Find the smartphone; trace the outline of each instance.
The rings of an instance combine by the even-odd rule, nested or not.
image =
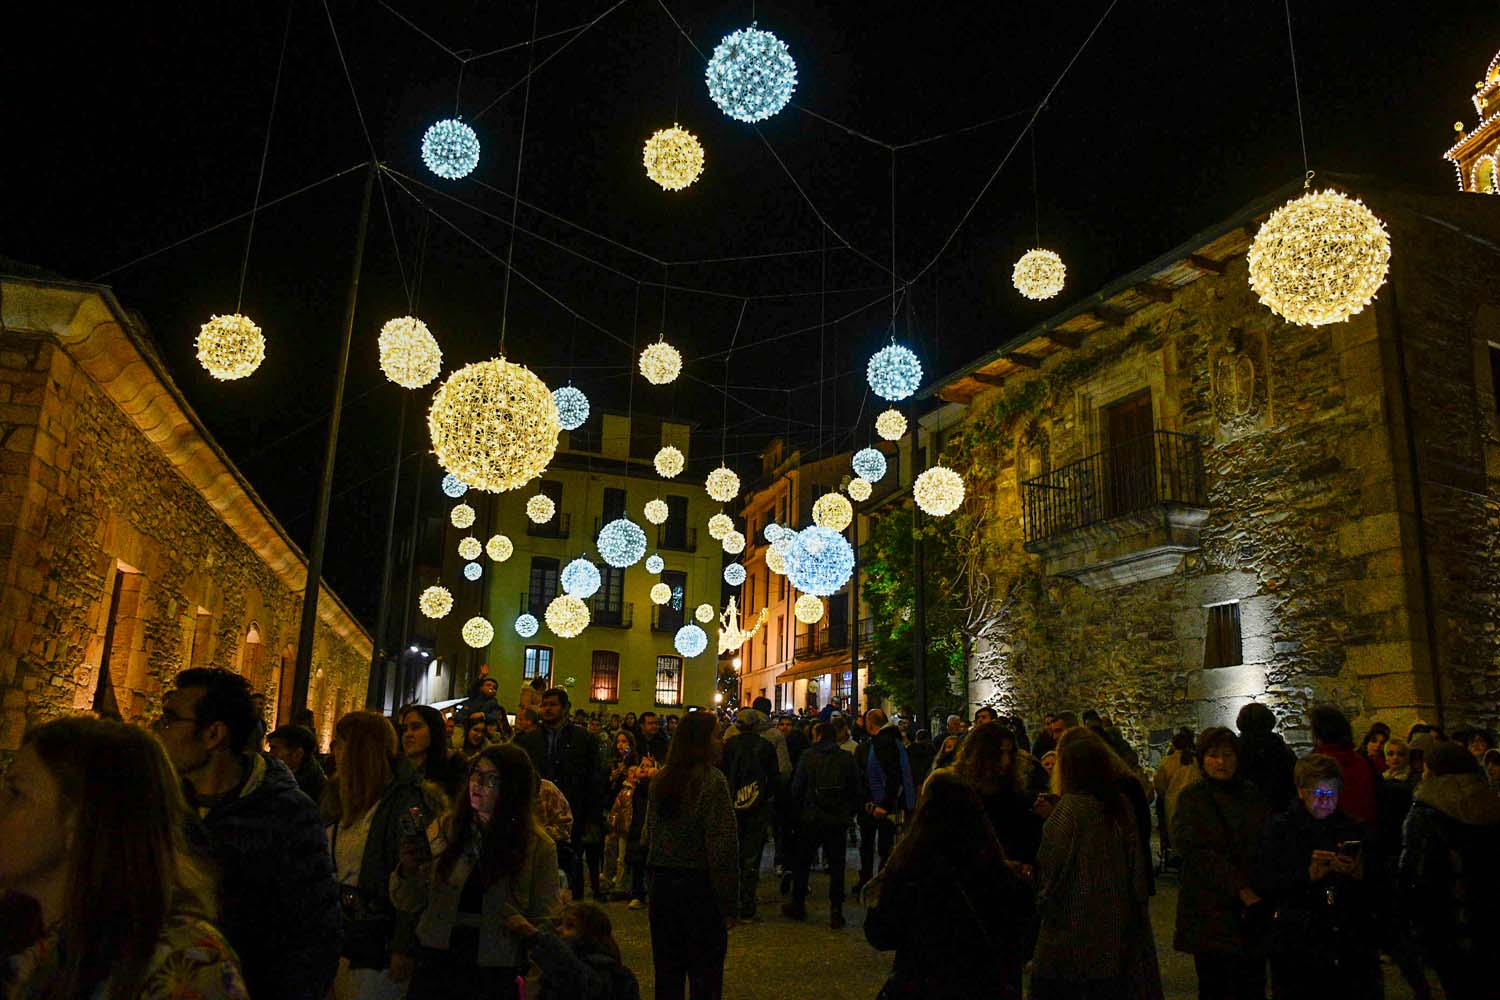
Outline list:
[[[420,806],[412,806],[401,819],[400,824],[402,835],[413,846],[417,848],[424,860],[431,860],[431,849],[426,834],[426,818]]]
[[[1358,840],[1348,840],[1339,843],[1337,849],[1339,855],[1348,859],[1356,861],[1359,859],[1362,849],[1362,841]]]

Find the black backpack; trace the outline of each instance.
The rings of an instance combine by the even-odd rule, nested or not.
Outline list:
[[[735,811],[748,811],[759,807],[766,797],[770,778],[763,767],[761,748],[769,745],[759,734],[752,731],[742,731],[736,736],[732,747],[734,751],[728,776]]]

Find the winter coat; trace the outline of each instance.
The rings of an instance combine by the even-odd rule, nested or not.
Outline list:
[[[765,815],[779,790],[780,774],[776,751],[760,733],[753,730],[746,731],[736,726],[738,738],[724,741],[721,767],[729,782],[731,793],[740,814]],[[755,794],[755,802],[742,809],[741,797],[747,798]],[[753,783],[759,786],[757,792],[752,793],[748,787]]]
[[[251,996],[321,1000],[332,983],[339,956],[341,926],[338,889],[324,829],[316,806],[298,787],[294,777],[280,761],[254,754],[245,756],[247,774],[239,790],[190,823],[186,838],[194,852],[209,861],[219,876],[219,927],[237,955]],[[197,805],[191,785],[184,781],[184,791],[190,805]]]
[[[1351,817],[1369,825],[1372,833],[1378,830],[1379,812],[1376,783],[1380,780],[1367,756],[1348,746],[1340,747],[1318,744],[1314,752],[1331,757],[1339,764],[1343,785],[1339,798],[1339,810]]]
[[[327,777],[316,756],[308,755],[294,776],[297,785],[315,804],[320,802],[322,793],[326,783]]]
[[[1194,758],[1184,761],[1182,752],[1173,752],[1161,762],[1154,773],[1152,781],[1155,793],[1162,801],[1168,831],[1172,830],[1177,804],[1182,791],[1202,777],[1201,769]]]
[[[790,780],[792,773],[792,763],[786,736],[772,722],[766,714],[755,709],[741,709],[736,716],[736,724],[724,735],[726,754],[733,739],[744,731],[748,722],[750,730],[758,734],[772,748],[776,761],[776,768],[772,773],[773,777],[779,776],[782,780]]]
[[[1264,830],[1258,854],[1253,858],[1251,879],[1257,893],[1267,901],[1273,912],[1267,946],[1272,955],[1300,957],[1325,969],[1330,965],[1348,970],[1359,977],[1374,959],[1379,938],[1372,924],[1379,881],[1368,864],[1365,880],[1331,873],[1314,883],[1308,876],[1313,850],[1337,851],[1341,841],[1369,841],[1369,827],[1340,811],[1323,820],[1316,820],[1298,800],[1289,810],[1269,820]]]
[[[862,802],[857,766],[853,757],[830,739],[815,744],[800,756],[797,770],[793,777],[789,794],[788,814],[797,819],[803,829],[847,826]]]
[[[1034,811],[1034,797],[1027,791],[1019,790],[1012,784],[1007,784],[993,793],[978,789],[983,808],[991,823],[1008,860],[1030,864],[1035,861],[1041,838],[1042,820]]]
[[[907,755],[896,725],[887,725],[871,738],[867,745],[859,747],[858,761],[863,769],[864,787],[867,803],[872,807],[880,807],[890,813],[914,809],[917,801],[915,785]]]
[[[540,1000],[640,1000],[639,987],[634,975],[618,961],[587,940],[573,946],[554,935],[543,932],[530,939],[530,956],[542,972],[541,987],[538,993]]]
[[[477,712],[482,712],[488,721],[494,723],[498,720],[501,713],[501,707],[496,696],[485,696],[479,693],[479,687],[477,683],[471,690],[470,696],[459,706],[455,718],[465,720]]]
[[[802,754],[811,747],[811,743],[808,734],[795,726],[789,733],[783,734],[790,764],[794,772]]]
[[[1246,935],[1239,891],[1251,886],[1250,873],[1269,811],[1257,786],[1242,780],[1218,781],[1206,777],[1184,789],[1177,801],[1174,823],[1170,828],[1172,843],[1183,859],[1173,945],[1177,950],[1195,954],[1248,956],[1259,954],[1260,942]]]
[[[721,915],[728,918],[736,912],[738,893],[739,863],[738,833],[727,780],[717,768],[709,768],[698,792],[696,801],[679,803],[670,816],[663,813],[655,796],[650,797],[643,839],[648,845],[649,867],[704,872],[711,883]]]
[[[656,733],[648,736],[642,732],[637,741],[640,756],[653,758],[659,768],[665,765],[670,743],[670,739],[663,728],[659,728]]]
[[[607,777],[598,741],[588,734],[586,729],[565,721],[558,729],[549,754],[549,729],[543,726],[517,736],[514,744],[528,753],[540,777],[550,780],[562,790],[572,809],[575,821],[574,830],[575,839],[602,825]]]
[[[1242,732],[1240,736],[1237,775],[1258,787],[1272,812],[1279,813],[1286,811],[1297,797],[1293,776],[1296,757],[1277,733]]]
[[[907,752],[914,783],[919,791],[933,769],[936,756],[936,747],[930,741],[915,741],[907,746]]]
[[[1495,908],[1500,897],[1500,801],[1480,773],[1426,776],[1413,793],[1413,804],[1406,819],[1399,868],[1402,908],[1414,924],[1420,941],[1429,951],[1454,951],[1468,955],[1489,954],[1500,931],[1500,916]]]

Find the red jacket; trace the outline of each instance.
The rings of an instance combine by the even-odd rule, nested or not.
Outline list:
[[[1334,758],[1339,765],[1343,782],[1343,788],[1339,798],[1339,810],[1368,825],[1372,830],[1376,827],[1378,815],[1376,777],[1372,761],[1365,755],[1350,747],[1334,747],[1320,744],[1315,747],[1315,752]]]

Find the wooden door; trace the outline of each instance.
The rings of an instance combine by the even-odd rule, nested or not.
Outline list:
[[[1154,503],[1156,498],[1154,422],[1150,390],[1145,390],[1107,407],[1104,415],[1107,440],[1106,457],[1108,488],[1108,514],[1115,515],[1142,509]]]

